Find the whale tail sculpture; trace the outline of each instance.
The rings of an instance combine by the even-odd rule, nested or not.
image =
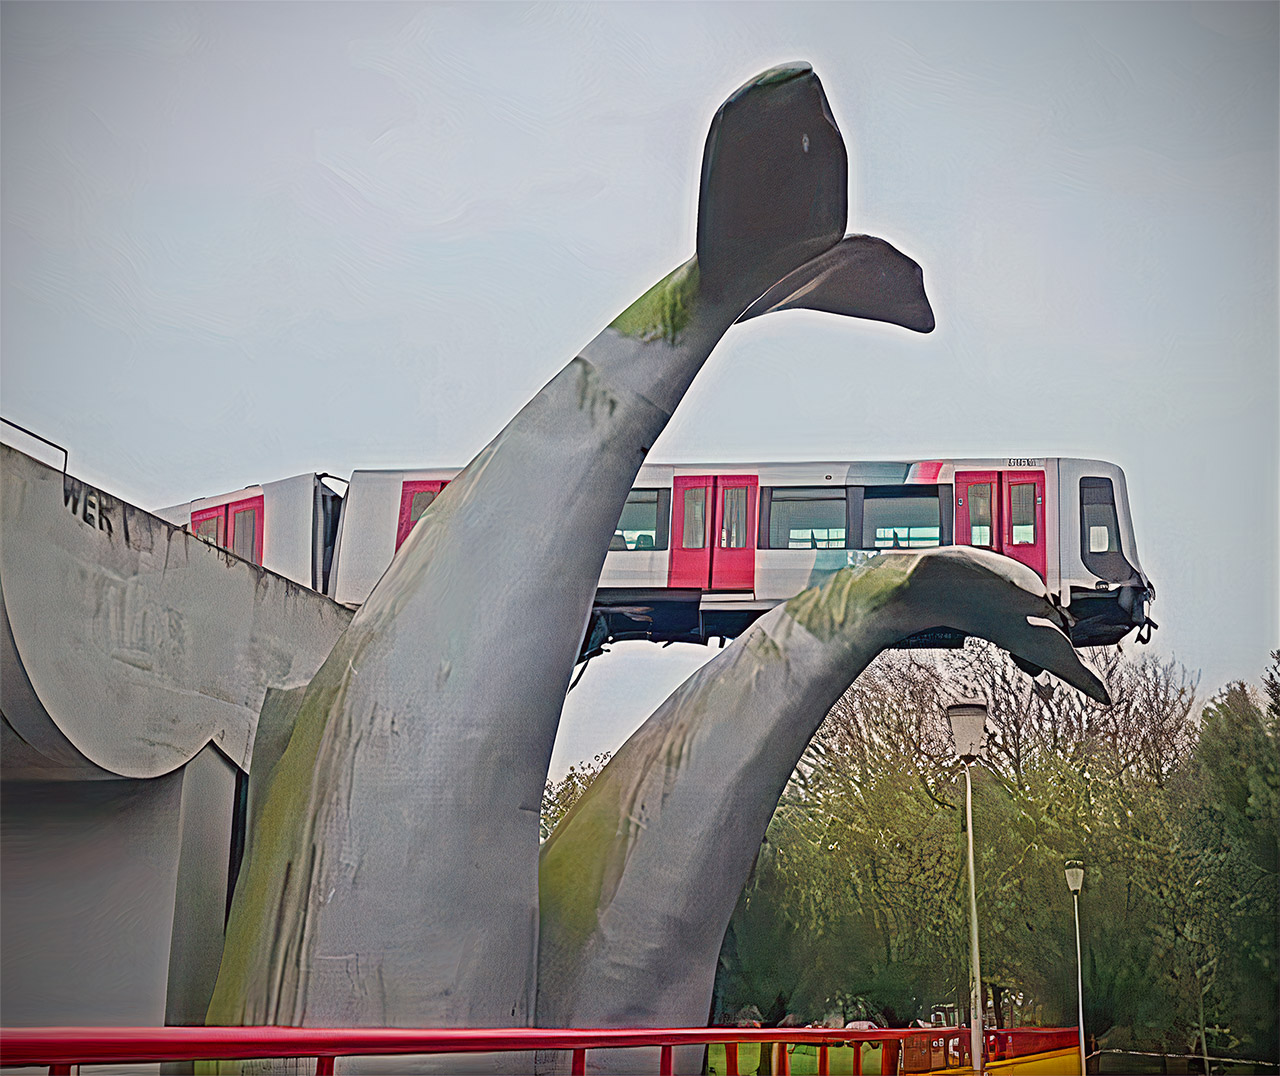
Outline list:
[[[946,626],[982,637],[1050,671],[1098,702],[1108,702],[1105,687],[1074,651],[1041,580],[1027,567],[991,552],[965,547],[947,547],[926,552],[884,555],[862,569],[848,568],[773,610],[681,685],[618,751],[542,847],[537,1021],[540,1026],[694,1026],[706,1020],[721,941],[773,811],[791,773],[831,706],[881,650],[918,631]],[[596,1071],[643,1072],[644,1063],[625,1054],[593,1055]],[[700,1063],[686,1056],[678,1065]]]
[[[740,322],[774,311],[803,308],[892,323],[923,333],[931,332],[935,326],[935,319],[923,287],[923,276],[920,266],[882,239],[864,235],[848,235],[836,246],[818,255],[771,287],[740,316]]]
[[[711,123],[702,165],[696,255],[640,297],[557,374],[433,502],[302,696],[288,745],[252,794],[262,802],[230,914],[220,973],[208,1014],[209,1023],[283,1023],[303,1025],[504,1026],[528,1024],[533,1014],[538,921],[539,807],[560,712],[610,538],[643,458],[721,336],[762,296],[773,310],[806,306],[895,322],[926,332],[933,324],[918,265],[882,241],[857,237],[841,242],[847,208],[847,155],[819,82],[807,63],[772,68],[731,95]],[[509,632],[511,624],[537,625],[537,631]],[[510,557],[515,532],[524,556]]]
[[[882,239],[853,234],[840,241],[847,217],[847,151],[818,80],[807,63],[778,66],[749,81],[726,100],[711,122],[703,158],[697,231],[697,257],[703,292],[708,296],[755,290],[759,298],[737,319],[741,321],[775,310],[805,308],[898,324],[918,332],[930,332],[935,325],[919,266]]]
[[[847,151],[820,84],[807,63],[772,68],[743,85],[724,102],[711,121],[703,156],[697,228],[697,254],[704,292],[712,297],[746,288],[761,294],[812,258],[832,248],[843,234],[847,217]]]
[[[883,239],[862,235],[842,236],[847,216],[848,154],[819,81],[808,64],[796,63],[774,67],[744,84],[725,101],[712,119],[704,150],[699,194],[696,257],[659,282],[610,326],[623,334],[672,338],[683,329],[694,304],[750,303],[734,317],[741,322],[775,310],[808,309],[892,323],[926,334],[936,326],[919,265]]]

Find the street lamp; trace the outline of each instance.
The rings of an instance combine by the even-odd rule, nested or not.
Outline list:
[[[950,723],[956,750],[964,765],[966,788],[965,802],[970,911],[971,983],[972,993],[970,1031],[971,1065],[975,1072],[980,1072],[982,1067],[982,1030],[984,997],[981,979],[977,914],[972,811],[971,765],[977,758],[985,744],[986,705],[979,703],[960,703],[947,707],[947,716]]]
[[[1084,873],[1083,863],[1078,860],[1068,860],[1065,866],[1066,881],[1073,897],[1075,932],[1077,956],[1078,1018],[1080,1065],[1081,1076],[1085,1076],[1086,1055],[1084,1031],[1082,977],[1082,969],[1079,920],[1079,895],[1083,885]]]

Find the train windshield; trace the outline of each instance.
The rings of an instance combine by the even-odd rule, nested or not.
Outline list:
[[[1109,477],[1081,477],[1080,483],[1081,557],[1086,567],[1097,577],[1115,582],[1125,582],[1135,573],[1124,556],[1120,536],[1113,484]]]

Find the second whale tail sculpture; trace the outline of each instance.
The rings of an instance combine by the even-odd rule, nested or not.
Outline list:
[[[802,753],[833,704],[881,650],[918,631],[945,626],[983,637],[1062,678],[1095,700],[1107,702],[1106,689],[1075,653],[1040,579],[1028,568],[998,554],[966,547],[949,547],[920,553],[882,555],[864,569],[847,568],[772,611],[680,686],[621,748],[543,846],[541,858],[541,916],[537,1024],[550,1027],[697,1026],[706,1022],[721,941],[776,804]],[[592,1053],[593,1071],[646,1071],[633,1055]],[[678,1065],[679,1072],[701,1064],[700,1048]]]
[[[453,1026],[525,1025],[533,1015],[538,918],[539,815],[542,790],[566,689],[611,535],[639,466],[721,335],[767,292],[778,309],[820,298],[819,308],[898,322],[923,331],[933,326],[918,265],[881,241],[841,241],[847,209],[847,158],[819,81],[807,64],[769,70],[734,93],[714,117],[703,157],[696,256],[650,289],[564,367],[454,480],[423,517],[303,695],[288,745],[269,774],[231,911],[220,973],[208,1014],[209,1023],[245,1024]]]

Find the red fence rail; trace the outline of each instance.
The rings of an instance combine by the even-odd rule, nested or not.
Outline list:
[[[886,1049],[882,1071],[925,1072],[948,1068],[968,1068],[968,1028],[866,1030],[801,1028],[579,1029],[502,1028],[490,1029],[310,1028],[255,1026],[249,1027],[57,1027],[0,1029],[0,1066],[49,1066],[51,1073],[67,1072],[75,1064],[121,1064],[190,1060],[226,1060],[268,1058],[316,1058],[318,1076],[334,1073],[335,1058],[350,1056],[550,1051],[572,1051],[572,1073],[584,1073],[586,1053],[590,1049],[660,1047],[659,1074],[671,1076],[673,1047],[725,1044],[727,1072],[737,1076],[737,1045],[747,1043],[776,1045],[811,1044],[818,1048],[818,1073],[827,1073],[830,1047],[873,1043]],[[1076,1029],[1031,1029],[992,1030],[985,1035],[984,1048],[988,1061],[1071,1047],[1076,1041]],[[779,1051],[779,1072],[789,1072],[787,1050]],[[860,1054],[855,1054],[855,1073],[860,1071]]]
[[[1076,1048],[1079,1040],[1077,1028],[1028,1028],[988,1030],[985,1034],[984,1055],[989,1062],[1051,1051]]]

